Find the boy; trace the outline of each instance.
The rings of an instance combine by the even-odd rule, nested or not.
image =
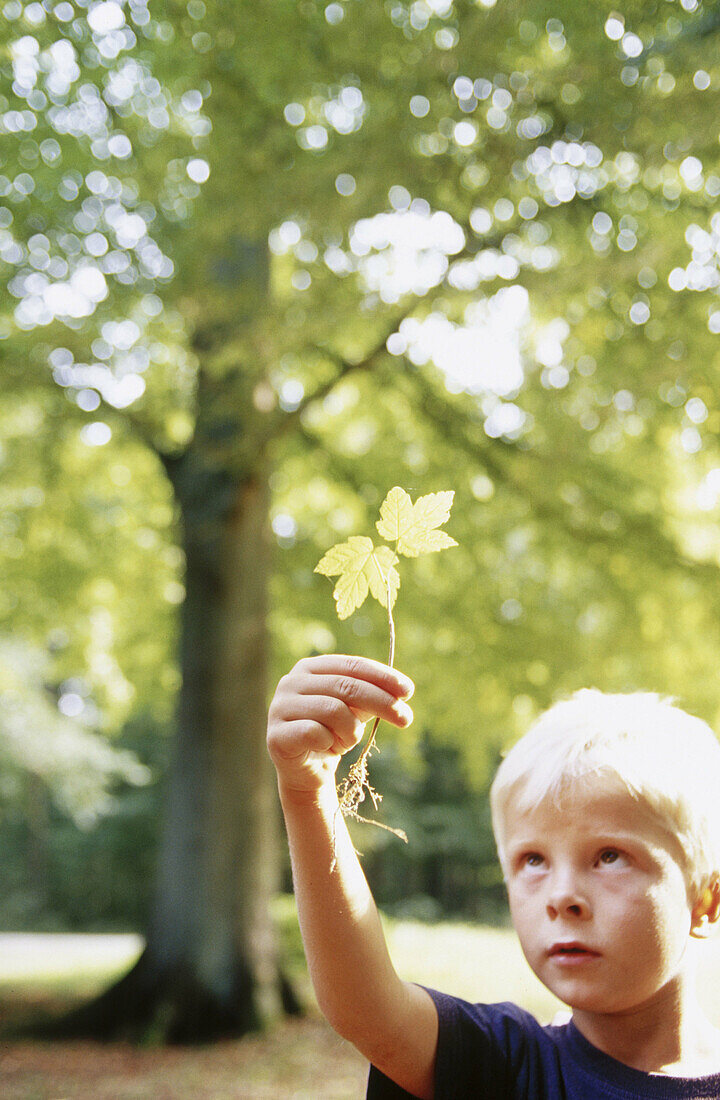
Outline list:
[[[304,659],[279,683],[269,714],[268,745],[276,770],[288,832],[299,915],[310,972],[320,1006],[334,1028],[370,1060],[369,1098],[548,1098],[720,1098],[720,1034],[703,1015],[695,997],[691,938],[701,937],[720,914],[720,746],[707,726],[654,694],[615,696],[587,690],[551,708],[505,757],[491,790],[493,825],[508,891],[512,920],[529,963],[542,982],[572,1009],[571,1022],[544,1028],[515,1004],[475,1005],[400,980],[390,961],[377,911],[338,808],[334,778],[340,756],[360,741],[364,724],[373,714],[402,728],[410,725],[412,682],[396,670],[367,659],[335,655]]]

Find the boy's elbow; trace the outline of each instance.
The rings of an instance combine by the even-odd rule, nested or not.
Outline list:
[[[334,1031],[347,1040],[367,1055],[367,1049],[376,1047],[388,1036],[402,1030],[407,1013],[407,997],[404,984],[391,968],[387,968],[363,981],[363,974],[357,974],[355,980],[351,980],[349,971],[323,976],[323,980],[313,980],[318,1007]]]
[[[320,1011],[334,1031],[342,1038],[349,1042],[364,1053],[363,1049],[368,1039],[367,1021],[363,1021],[362,1016],[353,1005],[339,1005],[318,999]]]
[[[396,1083],[416,1097],[431,1099],[433,1095],[433,1078],[438,1029],[437,1011],[428,993],[419,987],[403,984],[402,998],[385,1012],[379,1006],[366,1011],[354,1005],[320,1007],[334,1031],[350,1043],[370,1062]]]

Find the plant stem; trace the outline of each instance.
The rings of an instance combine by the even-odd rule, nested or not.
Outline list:
[[[390,586],[388,579],[387,590],[387,603],[389,634],[389,649],[387,663],[390,667],[393,667],[396,640],[394,619],[392,613]],[[358,761],[360,764],[364,763],[375,745],[376,734],[381,718],[377,716],[374,721],[368,741]]]

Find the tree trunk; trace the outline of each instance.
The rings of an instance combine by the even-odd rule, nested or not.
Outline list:
[[[146,1041],[193,1042],[244,1034],[299,1006],[280,971],[268,903],[277,888],[279,853],[274,785],[265,746],[267,638],[266,607],[269,558],[267,479],[258,471],[238,483],[225,470],[209,467],[204,455],[191,448],[171,473],[182,515],[186,557],[186,598],[183,606],[181,652],[182,684],[179,700],[176,743],[168,783],[155,906],[145,950],[133,969],[98,999],[65,1019],[61,1033]]]
[[[37,904],[41,907],[46,906],[48,899],[48,835],[49,831],[47,787],[34,772],[28,772],[25,781],[25,815],[27,823],[26,846],[26,854],[27,882]]]

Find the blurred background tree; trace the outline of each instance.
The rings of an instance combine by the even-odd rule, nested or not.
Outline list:
[[[311,573],[320,554],[340,537],[368,531],[387,488],[455,489],[453,555],[418,560],[398,612],[398,663],[417,680],[415,733],[397,745],[387,812],[417,820],[412,891],[470,911],[473,891],[494,890],[486,824],[471,793],[485,790],[499,751],[555,696],[583,685],[668,691],[711,722],[717,719],[718,446],[717,354],[719,5],[691,0],[578,5],[565,0],[401,0],[285,3],[5,0],[1,37],[0,270],[7,292],[0,306],[0,568],[3,830],[29,862],[7,861],[19,903],[3,920],[145,920],[148,944],[135,970],[73,1022],[82,1031],[188,1040],[244,1031],[295,1005],[279,964],[267,906],[282,873],[274,788],[264,750],[264,714],[271,683],[311,649],[385,653],[384,617],[371,608],[336,626],[327,581]],[[86,856],[94,893],[109,897],[107,866],[128,884],[108,907],[56,887],[59,845]],[[457,882],[442,882],[431,860],[449,847],[458,853]],[[105,829],[110,862],[93,865],[91,829]],[[135,904],[157,842],[153,894]],[[369,861],[388,882],[387,859],[379,839]],[[161,775],[164,807],[159,839],[154,823]],[[486,870],[467,886],[467,867],[476,857]],[[454,823],[446,807],[463,792]]]

